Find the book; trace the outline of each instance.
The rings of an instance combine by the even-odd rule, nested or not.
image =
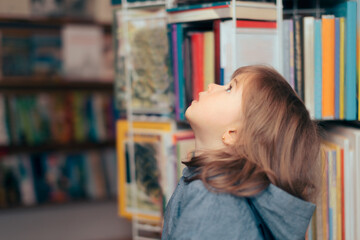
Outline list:
[[[351,190],[355,196],[354,201],[355,206],[358,206],[360,198],[360,191],[358,191],[358,188],[360,180],[357,173],[360,168],[360,164],[355,160],[360,158],[360,133],[359,129],[348,127],[339,126],[335,126],[330,129],[335,133],[341,135],[349,139],[350,153],[353,152],[353,165],[350,172],[349,177],[353,175],[353,184],[351,184]],[[354,235],[356,239],[359,234],[359,216],[360,208],[354,207],[352,211],[354,213],[351,220],[354,224]]]
[[[193,99],[193,86],[192,81],[193,83],[192,76],[193,73],[192,68],[193,65],[191,55],[192,51],[191,44],[191,37],[188,35],[186,35],[184,41],[184,67],[185,87],[185,108],[187,108],[191,103]]]
[[[353,204],[353,200],[355,196],[351,190],[351,186],[354,182],[353,176],[351,172],[352,167],[353,163],[349,161],[351,161],[350,156],[350,152],[349,139],[338,134],[333,132],[331,130],[326,132],[326,140],[333,143],[337,145],[341,148],[340,156],[337,156],[337,173],[337,194],[337,198],[338,208],[340,212],[337,217],[338,227],[340,229],[336,238],[339,239],[343,239],[347,238],[354,239],[353,230],[353,222],[351,222],[352,209],[354,208]]]
[[[204,83],[204,90],[207,89],[208,85],[212,83],[215,83],[215,55],[214,53],[215,49],[214,40],[215,36],[213,31],[208,31],[204,32]]]
[[[315,23],[314,50],[314,98],[315,104],[314,102],[315,119],[320,120],[318,119],[322,119],[322,24],[321,19],[315,19]]]
[[[304,100],[304,94],[303,89],[304,91],[303,66],[303,38],[302,34],[303,30],[302,17],[297,15],[293,18],[294,24],[294,48],[295,46],[294,53],[294,59],[295,81],[295,89],[300,99]]]
[[[335,62],[334,64],[335,68],[334,72],[335,78],[335,116],[334,114],[335,119],[340,119],[340,22],[339,18],[335,18],[335,24],[334,22],[335,28],[335,51],[334,56]]]
[[[314,103],[314,92],[315,94],[314,85],[314,38],[314,32],[315,34],[314,25],[315,20],[314,17],[303,17],[304,35],[304,91],[305,89],[304,96],[304,101],[312,119],[314,119],[315,114]]]
[[[2,95],[0,95],[0,145],[8,145],[10,142],[10,138],[8,130],[6,112],[6,106],[5,97]]]
[[[284,19],[283,22],[283,34],[282,39],[284,47],[283,50],[283,75],[287,82],[291,85],[290,78],[290,24],[292,24],[291,19]]]
[[[339,102],[339,116],[342,121],[345,117],[345,19],[344,17],[340,17],[340,24],[339,29],[340,31],[339,48],[339,93],[340,97]]]
[[[191,41],[192,57],[191,55],[192,63],[192,74],[193,86],[192,84],[193,90],[193,98],[194,100],[198,100],[199,94],[200,92],[204,91],[204,33],[200,32],[196,32],[198,33],[192,33],[191,36]]]
[[[33,74],[37,76],[41,75],[44,76],[62,76],[62,68],[61,49],[62,45],[60,36],[56,34],[53,35],[49,34],[36,34],[31,37],[31,45],[32,43],[31,52]]]
[[[221,80],[221,65],[220,60],[221,62],[220,43],[220,38],[221,40],[220,33],[220,27],[221,21],[219,20],[214,20],[213,24],[214,36],[214,47],[215,67],[215,82],[216,84],[220,84]]]
[[[185,120],[185,112],[186,108],[185,95],[185,86],[184,65],[184,53],[183,49],[184,45],[183,46],[184,36],[183,28],[182,24],[176,24],[176,47],[175,51],[177,51],[176,55],[178,60],[174,63],[177,63],[178,69],[178,103],[179,111],[178,109],[179,120]]]
[[[357,120],[356,112],[357,108],[356,106],[357,102],[356,89],[356,51],[353,50],[356,49],[356,33],[357,29],[356,26],[357,6],[357,2],[353,1],[349,1],[336,5],[333,11],[334,11],[336,17],[345,17],[345,23],[345,60],[346,64],[345,65],[345,120]]]
[[[167,144],[165,134],[170,134],[173,128],[171,122],[132,122],[133,133],[129,132],[129,126],[128,122],[124,120],[117,121],[117,139],[118,163],[119,169],[118,173],[119,179],[119,214],[124,217],[131,218],[135,213],[141,219],[159,221],[162,209],[162,205],[163,197],[168,197],[168,186],[165,185],[168,178],[166,174],[167,165],[166,164],[168,154],[171,153],[171,147],[168,149],[168,144],[171,143],[171,137]],[[138,199],[134,199],[135,190],[137,193]],[[132,174],[136,173],[136,177]]]
[[[64,75],[69,78],[76,78],[77,80],[86,79],[100,79],[103,69],[103,62],[102,51],[103,45],[102,30],[100,26],[67,25],[62,28],[63,58]]]
[[[322,18],[322,119],[334,119],[335,115],[335,106],[334,108],[335,100],[335,86],[334,67],[335,59],[334,61],[335,47],[335,36],[334,29],[335,31],[334,15],[323,15]]]
[[[193,5],[189,7],[181,7],[173,9],[168,9],[168,23],[183,22],[188,22],[209,20],[229,18],[233,17],[233,13],[231,1],[220,3],[210,3],[206,5]],[[262,20],[267,20],[272,21],[276,20],[276,8],[275,4],[271,3],[264,3],[245,1],[236,1],[236,16],[243,19]]]
[[[236,20],[236,38],[235,57],[236,61],[235,63],[236,67],[238,67],[256,64],[262,64],[270,66],[276,69],[279,69],[279,61],[277,51],[278,48],[277,43],[277,37],[276,22],[254,21],[240,20]],[[232,79],[228,78],[227,81],[229,81]]]
[[[128,24],[128,33],[126,41],[129,45],[128,51],[120,47],[119,51],[121,55],[128,59],[127,64],[126,72],[131,75],[131,100],[133,113],[138,115],[143,114],[155,114],[169,117],[173,110],[174,105],[173,80],[171,75],[170,58],[167,30],[167,25],[164,16],[166,10],[162,10],[149,12],[138,10],[129,11],[129,17],[138,19],[135,21],[128,21],[124,23],[120,13],[119,20],[120,24]],[[138,18],[140,15],[142,19]],[[147,16],[150,18],[143,18]]]

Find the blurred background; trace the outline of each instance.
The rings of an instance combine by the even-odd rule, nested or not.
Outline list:
[[[120,116],[114,106],[114,57],[112,28],[113,14],[109,0],[0,0],[0,239],[131,239],[131,223],[117,216],[117,173],[115,143],[115,120]]]

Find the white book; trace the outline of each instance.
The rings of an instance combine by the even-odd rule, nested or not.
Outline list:
[[[101,26],[79,25],[66,25],[62,31],[63,53],[63,67],[65,76],[69,78],[76,78],[76,80],[85,79],[89,79],[97,80],[102,76],[103,68],[103,35]]]
[[[287,19],[283,21],[283,40],[282,38],[283,46],[283,75],[284,77],[288,82],[290,85],[290,25],[293,22],[288,19]]]
[[[226,21],[222,21],[220,24],[220,67],[223,73],[223,81],[224,85],[225,85],[231,81],[231,77],[233,73],[236,69],[234,68],[233,59],[233,51],[235,43],[235,38],[233,37],[235,33],[234,25],[231,19]]]
[[[310,116],[313,120],[315,117],[314,93],[314,63],[315,65],[314,58],[314,21],[315,21],[314,17],[304,17],[303,21],[304,41],[304,82],[305,96],[304,96],[305,104],[310,114]]]
[[[279,70],[279,65],[277,37],[277,32],[276,28],[239,28],[239,26],[236,30],[236,66],[239,67],[250,65],[258,64],[270,66],[278,70]]]

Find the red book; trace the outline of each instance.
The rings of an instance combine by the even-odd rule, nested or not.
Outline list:
[[[276,22],[266,21],[253,21],[241,20],[237,20],[236,23],[236,27],[239,28],[276,28]]]
[[[192,52],[191,56],[192,60],[192,70],[193,92],[193,98],[194,100],[198,100],[198,94],[204,90],[204,77],[203,72],[204,66],[203,62],[204,54],[204,34],[200,32],[196,32],[191,35],[191,42]]]

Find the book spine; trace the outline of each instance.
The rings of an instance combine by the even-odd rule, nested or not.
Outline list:
[[[345,117],[345,18],[341,17],[340,20],[339,28],[340,32],[340,36],[339,43],[340,41],[339,52],[339,92],[340,96],[339,105],[339,117],[342,121]]]
[[[171,29],[172,29],[171,33],[172,37],[171,36],[172,55],[173,59],[172,63],[173,69],[174,82],[175,102],[175,116],[177,120],[180,120],[180,108],[179,103],[180,105],[179,90],[179,84],[178,65],[178,58],[177,53],[178,55],[177,46],[177,28],[176,24],[171,24]]]
[[[334,62],[335,67],[335,119],[340,119],[340,72],[340,23],[339,18],[335,18],[335,55],[334,57],[335,63]]]
[[[322,119],[334,119],[335,109],[335,105],[334,107],[335,101],[335,92],[334,65],[335,43],[334,28],[335,30],[334,21],[334,15],[326,15],[322,17],[322,60],[323,58],[322,67],[322,75],[323,79],[322,86]]]
[[[184,39],[183,32],[183,28],[182,24],[176,24],[177,30],[176,34],[177,36],[177,55],[178,65],[179,91],[179,119],[181,120],[185,120],[185,86],[184,71],[184,67],[183,62],[184,64],[183,49],[183,37]]]
[[[321,31],[322,27],[322,23],[320,19],[316,19],[315,22],[315,29],[314,50],[314,81],[315,81],[314,85],[315,115],[315,119],[321,120],[322,116],[322,36]]]

